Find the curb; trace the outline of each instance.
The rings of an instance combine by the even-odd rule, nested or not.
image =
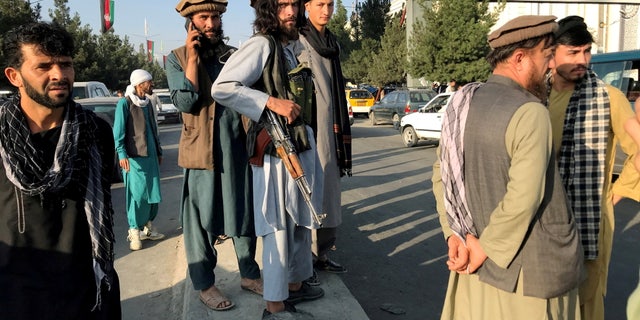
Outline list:
[[[215,270],[216,276],[216,285],[229,299],[235,303],[235,307],[226,311],[216,311],[208,309],[199,299],[198,292],[194,289],[187,273],[186,262],[181,237],[178,242],[178,260],[174,277],[176,284],[174,288],[172,303],[176,303],[181,300],[183,308],[181,314],[177,308],[176,313],[181,315],[181,320],[210,319],[222,320],[253,319],[261,319],[265,303],[262,297],[244,290],[240,289],[240,278],[232,242],[228,241],[216,246],[219,259]],[[325,296],[317,300],[296,305],[296,309],[301,310],[300,314],[310,314],[312,319],[329,320],[368,320],[368,317],[360,305],[342,281],[338,275],[320,271],[319,275],[321,283],[320,287],[325,291]],[[255,255],[260,257],[262,252],[262,244],[259,238]],[[261,267],[261,259],[257,258],[258,262]]]

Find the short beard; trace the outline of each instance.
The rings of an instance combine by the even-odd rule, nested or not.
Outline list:
[[[37,103],[50,109],[56,109],[65,107],[71,100],[71,87],[69,87],[69,91],[66,97],[55,99],[52,98],[47,95],[47,88],[50,86],[66,85],[69,86],[69,81],[62,81],[54,82],[50,83],[45,89],[45,93],[41,94],[33,87],[27,82],[23,81],[25,89],[27,96]]]
[[[526,89],[532,94],[538,98],[539,98],[542,103],[546,105],[548,91],[547,88],[544,77],[540,80],[534,78],[534,74],[529,79],[530,81]]]

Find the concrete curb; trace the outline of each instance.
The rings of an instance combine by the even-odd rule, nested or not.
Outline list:
[[[216,285],[229,299],[235,303],[235,307],[226,311],[214,311],[207,308],[199,299],[199,293],[193,287],[187,274],[186,261],[182,244],[182,237],[178,243],[180,247],[178,260],[184,261],[176,264],[176,270],[174,278],[184,283],[174,285],[174,301],[182,300],[182,320],[209,319],[223,320],[252,319],[261,319],[265,304],[262,297],[241,289],[240,284],[240,278],[232,242],[228,241],[216,246],[219,258],[218,265],[215,270],[216,274]],[[295,306],[302,314],[311,315],[311,319],[330,320],[368,320],[368,317],[358,302],[344,284],[338,275],[321,272],[319,275],[322,287],[325,292],[325,296],[318,300],[299,304]],[[259,239],[257,249],[257,256],[260,257],[262,250],[261,242]],[[261,265],[260,258],[257,262]]]

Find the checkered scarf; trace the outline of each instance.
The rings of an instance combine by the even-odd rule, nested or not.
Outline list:
[[[605,161],[609,130],[610,118],[610,103],[605,83],[597,77],[595,73],[589,69],[581,83],[577,85],[569,101],[564,122],[559,158],[559,172],[573,210],[581,237],[585,259],[594,260],[598,255],[598,239],[601,214],[601,202],[605,173]]]
[[[107,177],[102,177],[102,160],[97,145],[95,115],[72,102],[66,108],[60,136],[56,147],[53,165],[49,167],[44,164],[42,151],[36,149],[33,143],[27,121],[19,106],[20,96],[18,96],[0,106],[0,154],[7,177],[22,193],[32,196],[46,197],[46,193],[53,193],[62,191],[71,183],[79,186],[79,190],[86,190],[84,197],[84,207],[92,243],[93,265],[97,292],[95,308],[100,306],[100,292],[102,279],[110,289],[111,280],[108,275],[113,268],[113,249],[114,237],[113,232],[112,207],[108,201],[109,191],[102,188]]]
[[[477,232],[473,224],[473,220],[466,201],[466,197],[464,169],[464,132],[466,121],[471,99],[474,93],[483,83],[471,83],[466,85],[460,90],[453,95],[451,103],[447,109],[443,118],[440,143],[441,151],[440,155],[441,167],[441,175],[445,193],[445,206],[447,214],[447,219],[450,227],[453,232],[464,241],[469,233],[477,236]]]

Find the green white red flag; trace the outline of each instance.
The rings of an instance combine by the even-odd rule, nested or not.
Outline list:
[[[114,11],[115,13],[114,6],[115,0],[100,0],[101,20],[101,31],[104,33],[110,30],[114,23]]]
[[[147,40],[147,45],[148,61],[151,62],[153,61],[154,53],[154,42],[150,40]]]

